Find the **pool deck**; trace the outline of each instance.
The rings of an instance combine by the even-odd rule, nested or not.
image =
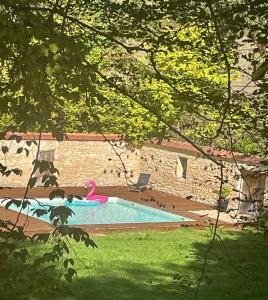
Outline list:
[[[167,231],[176,229],[182,227],[186,227],[203,228],[208,226],[209,220],[206,215],[202,216],[195,214],[189,211],[209,210],[213,208],[208,205],[183,198],[163,193],[159,191],[151,190],[147,190],[141,193],[128,191],[127,187],[98,187],[95,194],[102,194],[111,197],[117,197],[166,211],[189,218],[194,219],[194,221],[180,222],[143,223],[137,224],[130,223],[124,224],[111,224],[89,225],[85,224],[77,225],[71,225],[73,226],[82,228],[91,234],[128,231],[130,232],[150,230]],[[25,225],[25,230],[27,234],[31,235],[38,232],[50,232],[53,228],[47,223],[38,219],[26,216],[22,214],[19,219],[18,225]],[[0,188],[0,198],[7,197],[22,198],[26,188]],[[9,220],[13,222],[17,219],[18,213],[11,210],[0,207],[0,219]],[[29,191],[28,197],[44,198],[47,197],[51,189],[35,188]],[[82,187],[64,187],[66,195],[71,194],[85,196],[87,191]],[[228,228],[228,224],[221,222],[219,224],[225,224]]]

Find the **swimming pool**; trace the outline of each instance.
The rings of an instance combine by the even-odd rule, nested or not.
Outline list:
[[[68,219],[68,224],[72,225],[85,224],[105,224],[140,223],[174,222],[194,221],[191,219],[164,211],[115,197],[109,197],[109,201],[103,204],[93,205],[95,204],[88,201],[80,200],[75,200],[70,203],[66,200],[60,199],[48,200],[50,199],[37,199],[44,205],[51,205],[56,206],[65,205],[74,211],[74,215]],[[30,209],[35,209],[40,208],[37,202],[33,200],[29,200],[32,204]],[[37,218],[50,223],[48,215],[44,215]],[[8,208],[17,211],[21,209],[13,205]],[[33,215],[33,211],[29,211],[29,216]],[[26,209],[21,212],[26,214]],[[36,215],[32,217],[36,217]]]

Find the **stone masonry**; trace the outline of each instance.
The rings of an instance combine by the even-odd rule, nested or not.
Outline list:
[[[107,139],[102,136],[94,134],[67,134],[65,139],[61,142],[56,141],[51,134],[43,133],[40,147],[41,152],[51,151],[54,164],[60,173],[58,180],[61,187],[68,186],[83,186],[88,179],[94,179],[99,186],[125,186],[129,183],[136,183],[141,172],[151,174],[150,183],[153,188],[164,192],[215,205],[218,197],[219,189],[219,168],[207,158],[204,157],[190,145],[186,143],[171,141],[164,141],[160,144],[155,142],[147,142],[139,149],[129,148],[117,135],[109,135]],[[0,155],[0,163],[11,168],[18,168],[22,170],[22,176],[17,176],[13,174],[8,177],[0,176],[0,186],[21,187],[26,186],[27,182],[32,171],[32,161],[36,158],[37,144],[26,145],[27,140],[36,140],[36,135],[26,134],[19,143],[11,139],[0,141],[1,145],[9,148],[8,152]],[[205,152],[221,160],[225,165],[225,176],[229,181],[227,187],[237,188],[239,184],[239,172],[236,165],[232,160],[230,153],[204,147]],[[234,153],[238,162],[258,164],[260,159],[256,157],[246,157],[238,153]],[[17,155],[17,149],[22,147],[27,149]],[[234,192],[231,196],[236,196]]]
[[[139,175],[139,150],[131,150],[127,148],[124,142],[120,141],[115,142],[87,140],[65,140],[61,142],[54,140],[45,140],[41,141],[40,151],[54,150],[54,165],[59,171],[58,183],[62,186],[81,186],[85,184],[86,180],[91,179],[96,180],[97,185],[103,186],[126,185],[125,169],[130,180],[136,182]],[[29,148],[25,143],[25,139],[18,143],[14,141],[2,141],[2,146],[8,146],[10,151],[1,157],[0,163],[11,168],[17,167],[22,170],[22,176],[17,176],[13,174],[8,177],[0,177],[0,186],[21,187],[26,186],[28,180],[32,170],[32,161],[36,158],[37,146],[32,144]],[[17,149],[21,147],[25,147],[30,151],[27,157],[25,151],[19,154],[16,154]]]
[[[210,204],[216,204],[217,198],[219,191],[219,181],[217,177],[220,175],[219,167],[207,159],[197,154],[195,155],[178,150],[171,149],[164,147],[154,145],[152,146],[146,146],[141,149],[140,157],[141,159],[140,168],[141,172],[146,172],[151,174],[151,182],[154,188],[161,191],[172,194],[190,198],[193,200],[204,202]],[[225,166],[225,175],[229,181],[229,185],[235,187],[237,186],[237,172],[234,164],[224,162]],[[183,169],[181,166],[181,158],[187,161],[185,169],[185,174],[183,174]]]

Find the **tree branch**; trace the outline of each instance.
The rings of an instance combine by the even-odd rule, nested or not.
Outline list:
[[[223,164],[208,154],[200,147],[193,142],[190,138],[186,136],[180,131],[175,127],[170,124],[162,117],[160,113],[159,113],[153,109],[147,104],[136,98],[130,94],[123,88],[115,84],[95,67],[94,69],[99,76],[111,87],[140,105],[151,113],[158,118],[158,120],[167,126],[168,128],[179,136],[194,147],[196,149],[204,156],[219,166],[223,166]]]

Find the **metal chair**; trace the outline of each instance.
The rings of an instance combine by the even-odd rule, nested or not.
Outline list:
[[[131,191],[140,192],[148,188],[149,182],[149,181],[151,174],[141,173],[140,173],[138,181],[136,184],[130,185],[128,186],[128,190]]]

